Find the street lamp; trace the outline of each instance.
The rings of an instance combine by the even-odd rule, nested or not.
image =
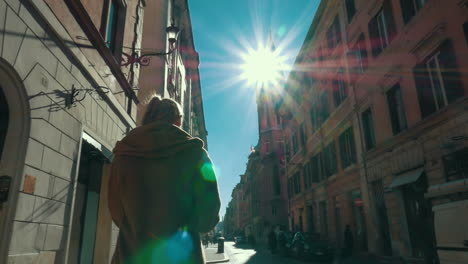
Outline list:
[[[138,53],[134,52],[131,55],[124,53],[123,54],[126,58],[125,62],[120,66],[125,66],[132,65],[136,63],[140,64],[142,66],[148,66],[150,62],[150,57],[159,56],[165,56],[171,54],[175,49],[175,44],[180,31],[180,29],[172,23],[171,24],[168,28],[167,26],[166,31],[169,44],[169,51],[167,52],[159,52],[147,53],[139,55]]]

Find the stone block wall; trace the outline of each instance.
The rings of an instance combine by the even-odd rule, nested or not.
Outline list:
[[[117,141],[123,137],[128,129],[134,127],[135,123],[125,112],[120,105],[115,105],[116,99],[109,93],[107,98],[102,98],[95,94],[88,94],[83,100],[68,108],[65,104],[65,97],[73,86],[77,88],[93,88],[95,83],[104,83],[87,63],[87,58],[72,43],[69,50],[55,41],[54,32],[66,33],[63,25],[52,16],[43,1],[31,1],[35,3],[26,7],[20,0],[0,0],[0,57],[15,69],[27,93],[30,116],[30,133],[20,189],[11,191],[18,192],[18,199],[16,212],[12,226],[12,235],[8,255],[8,263],[64,263],[73,205],[73,193],[77,175],[81,138],[84,131],[104,146],[111,150]],[[33,11],[37,9],[50,19],[46,26]],[[115,82],[112,90],[122,90]],[[46,30],[49,26],[54,30]],[[87,65],[84,69],[80,64]],[[97,77],[90,80],[90,76]],[[77,57],[80,63],[76,63]]]

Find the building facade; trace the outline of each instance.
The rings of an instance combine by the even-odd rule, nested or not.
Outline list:
[[[153,56],[148,63],[142,65],[138,89],[138,98],[143,102],[147,101],[155,94],[163,97],[175,99],[181,106],[184,114],[183,127],[189,133],[200,138],[207,144],[207,132],[205,124],[199,69],[199,55],[195,48],[189,8],[187,0],[156,0],[147,2],[141,53],[145,54],[157,52],[168,52],[172,49],[172,53],[165,56]],[[180,31],[176,42],[172,44],[167,41],[166,28],[172,25],[178,27]],[[143,116],[145,105],[140,103],[137,120],[139,122]]]
[[[175,99],[182,104],[184,113],[184,129],[206,141],[206,137],[197,54],[194,47],[187,1],[161,2],[156,1],[96,0],[36,1],[0,0],[0,181],[0,263],[110,263],[118,232],[112,222],[107,206],[107,183],[113,146],[136,126],[143,110],[142,106],[149,94],[160,91],[154,87],[163,87],[169,92],[161,94]],[[173,10],[171,17],[180,29],[178,41],[171,56],[152,57],[150,65],[157,59],[165,62],[177,76],[171,79],[168,67],[164,67],[162,72],[128,61],[134,55],[167,50],[166,26],[169,22],[151,26],[155,32],[148,33],[144,24],[149,6],[152,19],[169,21],[168,11]],[[156,76],[164,81],[161,86],[148,86],[141,74]],[[164,46],[147,47],[145,33],[162,40],[156,44]],[[155,3],[174,7],[155,14]],[[169,93],[170,79],[175,88]]]
[[[462,263],[467,261],[467,229],[460,223],[468,221],[466,213],[467,193],[468,101],[468,78],[466,70],[468,59],[468,6],[467,1],[348,0],[344,1],[328,0],[321,3],[285,87],[286,92],[280,112],[285,118],[283,134],[290,154],[286,166],[289,195],[289,225],[291,229],[315,232],[341,246],[345,226],[350,225],[354,235],[356,250],[384,256],[397,257],[416,262]]]
[[[2,197],[0,213],[0,263],[107,263],[111,252],[111,228],[112,222],[107,209],[107,170],[112,148],[135,124],[138,99],[132,88],[137,83],[139,71],[136,67],[120,67],[123,52],[139,49],[142,35],[144,1],[14,1],[0,1],[1,54],[0,58],[1,142],[1,160],[0,164]]]

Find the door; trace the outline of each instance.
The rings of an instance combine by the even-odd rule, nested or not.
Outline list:
[[[409,234],[412,248],[412,255],[416,257],[424,258],[427,263],[432,263],[436,259],[435,238],[433,224],[433,214],[432,209],[428,201],[425,199],[424,194],[427,189],[427,183],[425,175],[423,175],[415,182],[402,187],[404,202]]]
[[[353,213],[355,223],[356,227],[356,249],[359,251],[368,251],[367,238],[367,229],[365,220],[364,209],[364,204],[361,196],[361,192],[358,188],[357,190],[353,190],[350,194],[351,200],[351,205]]]
[[[341,208],[339,207],[335,207],[335,221],[336,239],[336,244],[340,247],[342,246],[343,238],[343,233],[341,212]]]
[[[73,215],[70,249],[69,263],[79,263],[81,264],[94,263],[95,256],[98,255],[101,260],[103,256],[108,256],[111,245],[103,242],[103,236],[110,238],[110,223],[104,225],[106,230],[102,230],[104,224],[97,222],[104,217],[110,219],[107,214],[102,214],[103,202],[101,197],[103,170],[107,161],[100,151],[90,144],[83,140],[75,199],[75,207]],[[102,248],[102,244],[106,244],[106,248]],[[97,237],[98,232],[101,236]]]
[[[323,239],[327,239],[328,237],[328,217],[327,206],[326,201],[320,201],[319,204],[320,216],[321,230],[320,237]]]
[[[307,207],[307,216],[308,232],[314,233],[315,231],[315,223],[313,207],[314,206],[310,205],[308,206]]]
[[[387,256],[391,256],[392,254],[391,240],[388,219],[386,206],[385,201],[383,185],[382,180],[377,181],[372,183],[375,207],[377,220],[378,230],[380,238],[381,245],[380,247],[383,254]]]

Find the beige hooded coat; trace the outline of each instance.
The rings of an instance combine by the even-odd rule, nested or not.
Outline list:
[[[117,264],[129,263],[194,264],[204,263],[202,251],[200,245],[199,232],[209,232],[219,220],[218,216],[220,205],[217,183],[211,162],[201,140],[191,136],[177,126],[154,122],[149,124],[135,128],[122,140],[117,143],[113,151],[115,156],[112,165],[109,186],[109,207],[113,220],[120,230],[116,248],[112,263]]]

